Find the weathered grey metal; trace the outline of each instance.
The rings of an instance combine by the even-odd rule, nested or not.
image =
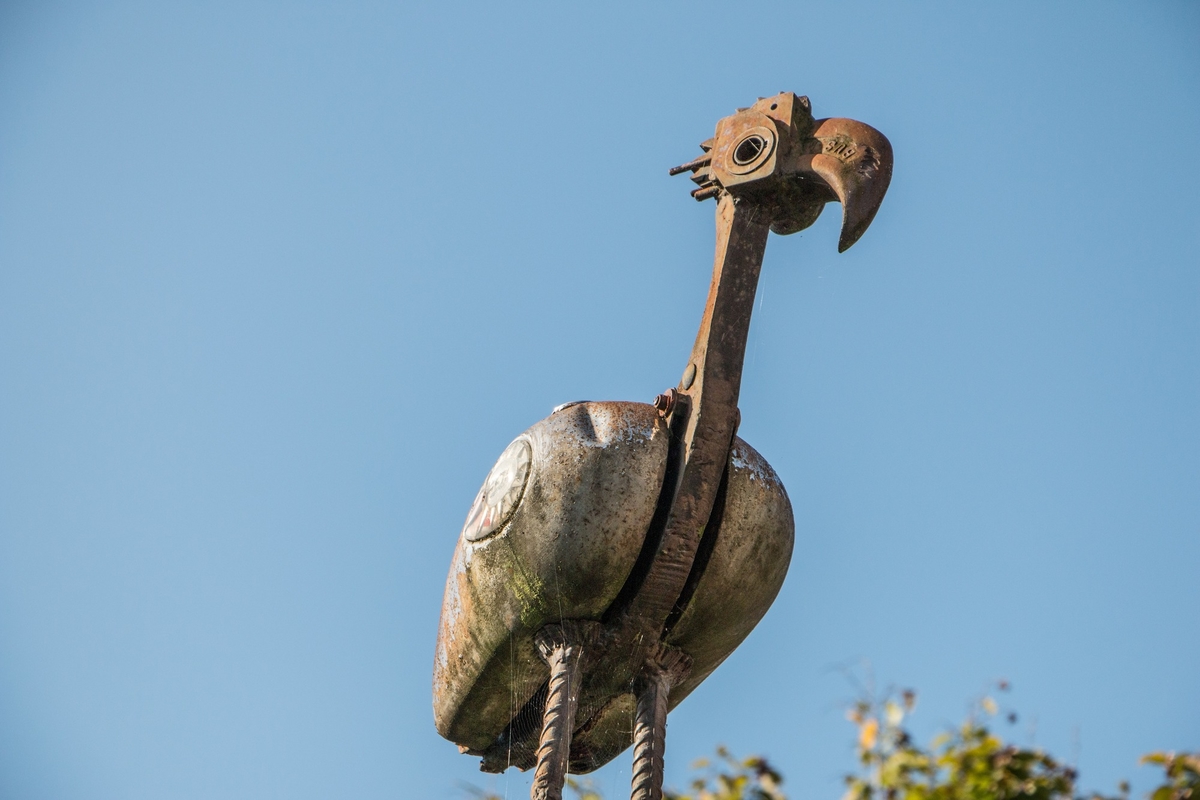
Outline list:
[[[472,542],[461,535],[446,584],[433,676],[434,714],[438,732],[470,751],[484,752],[546,680],[545,666],[536,652],[533,636],[545,625],[567,619],[601,619],[620,591],[636,561],[655,510],[667,463],[669,436],[665,419],[648,404],[615,402],[573,404],[532,426],[516,440],[530,445],[531,463],[520,503],[491,536]]]
[[[697,199],[717,198],[717,244],[712,283],[696,342],[678,386],[655,398],[654,405],[585,402],[564,406],[510,444],[486,480],[464,526],[447,584],[434,671],[434,708],[438,731],[483,759],[483,770],[539,766],[533,797],[557,797],[562,785],[564,757],[572,773],[596,769],[637,739],[634,797],[659,798],[666,715],[735,649],[770,607],[786,574],[794,537],[791,506],[779,478],[760,455],[735,436],[740,419],[738,400],[748,327],[768,232],[790,234],[813,224],[826,202],[840,201],[844,209],[839,251],[850,247],[871,223],[890,181],[892,156],[887,139],[868,125],[845,119],[813,120],[808,99],[782,92],[720,121],[702,156],[671,173],[691,171]],[[560,629],[589,631],[588,657],[574,660]],[[534,645],[539,636],[552,673],[549,677]]]

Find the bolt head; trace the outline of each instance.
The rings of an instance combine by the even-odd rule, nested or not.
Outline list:
[[[656,396],[653,403],[654,407],[665,415],[669,415],[675,406],[677,399],[677,394],[676,390],[672,388],[667,390],[667,392]]]

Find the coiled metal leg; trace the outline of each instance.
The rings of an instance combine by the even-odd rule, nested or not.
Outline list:
[[[572,624],[569,620],[561,625],[548,625],[540,631],[535,640],[541,656],[551,668],[542,730],[537,751],[536,769],[531,792],[531,800],[560,800],[567,773],[571,739],[575,724],[575,715],[581,687],[581,660],[585,644],[595,636],[595,623]]]
[[[691,661],[681,652],[664,646],[653,660],[647,663],[636,685],[637,699],[634,734],[634,755],[631,800],[661,800],[663,779],[666,723],[670,688],[686,676]]]

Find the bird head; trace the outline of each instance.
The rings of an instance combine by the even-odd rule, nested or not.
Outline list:
[[[874,218],[890,182],[892,170],[892,149],[885,135],[864,123],[842,118],[814,119],[808,98],[785,92],[768,97],[719,121],[714,137],[701,144],[704,154],[693,161],[670,170],[672,175],[690,171],[698,188],[691,193],[699,201],[725,193],[763,209],[770,216],[771,230],[784,235],[803,230],[815,221],[826,203],[836,201],[844,208],[838,252],[845,251],[858,240]]]

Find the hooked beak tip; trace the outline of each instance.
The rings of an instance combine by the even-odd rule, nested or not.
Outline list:
[[[812,157],[807,168],[833,191],[843,208],[843,221],[837,252],[844,252],[856,243],[873,221],[889,186],[892,172],[892,152],[890,144],[880,132],[862,123],[844,119],[828,119],[820,122],[814,135],[823,145],[823,152]]]
[[[866,203],[857,203],[853,201],[861,199],[851,194],[846,200],[844,207],[843,223],[838,242],[838,252],[843,253],[856,243],[865,232],[873,220],[882,200],[882,192],[878,197],[869,199]]]

